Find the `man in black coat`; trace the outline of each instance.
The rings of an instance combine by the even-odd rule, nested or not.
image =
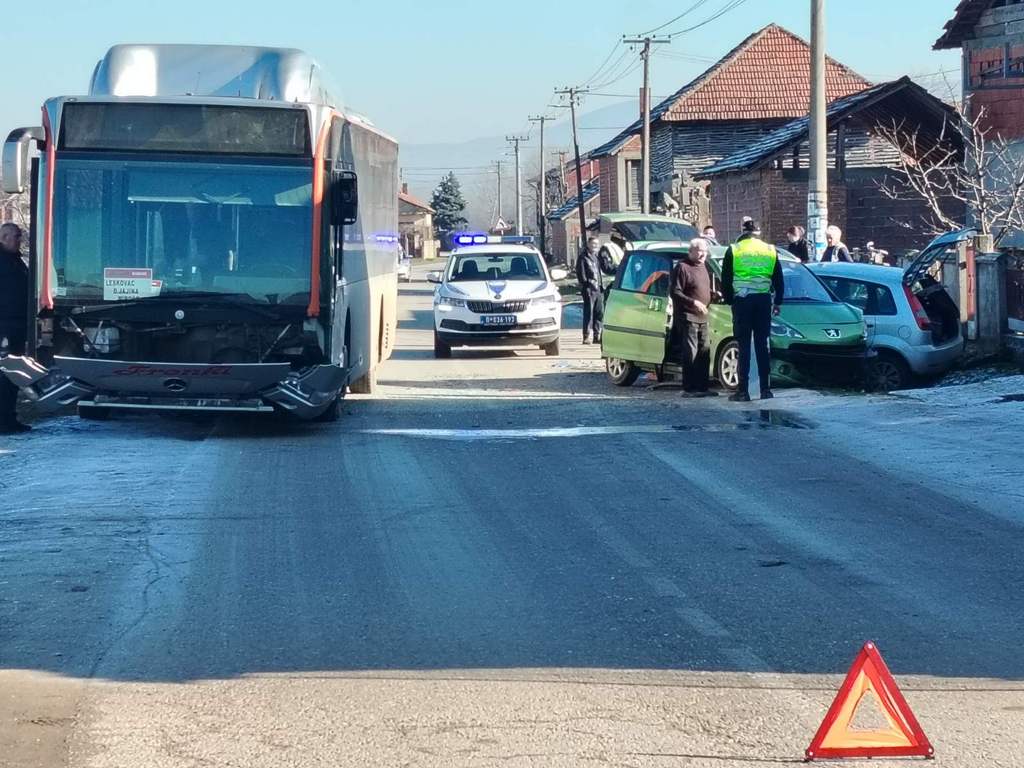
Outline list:
[[[27,331],[28,297],[28,270],[20,254],[22,231],[17,225],[9,222],[0,226],[0,349],[9,354],[24,355]],[[31,428],[18,421],[16,415],[18,388],[0,373],[0,434],[13,434],[27,431]]]
[[[576,274],[583,304],[583,344],[600,343],[603,326],[604,303],[602,275],[606,274],[615,275],[615,270],[609,258],[601,253],[601,242],[596,236],[590,236],[587,241],[587,245],[579,255],[576,264]]]

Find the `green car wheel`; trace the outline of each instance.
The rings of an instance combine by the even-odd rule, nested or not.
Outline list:
[[[607,373],[612,382],[617,386],[624,387],[628,387],[633,385],[639,377],[642,371],[631,362],[615,358],[606,358],[606,367]]]
[[[739,349],[738,344],[734,339],[724,344],[719,351],[715,368],[716,378],[723,387],[729,390],[737,390],[739,385],[738,371],[739,365]]]

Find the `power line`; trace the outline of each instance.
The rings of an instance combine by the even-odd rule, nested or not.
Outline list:
[[[606,58],[594,73],[584,81],[584,84],[588,84],[594,81],[599,75],[603,73],[607,65],[612,59],[617,51],[621,51],[617,40],[613,45],[612,49]],[[614,69],[622,59],[621,55],[620,57],[611,68]]]
[[[692,12],[698,9],[709,0],[698,0],[696,3],[685,11],[674,18],[648,31],[641,33],[641,36],[646,36],[657,32],[680,20]]]
[[[730,0],[719,11],[703,21],[690,27],[667,33],[669,38],[673,38],[691,32],[709,24],[735,9],[744,4],[748,0]]]

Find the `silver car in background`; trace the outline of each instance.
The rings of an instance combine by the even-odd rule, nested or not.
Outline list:
[[[839,299],[857,308],[863,313],[867,328],[869,346],[877,352],[870,369],[871,382],[877,390],[888,391],[910,386],[916,377],[936,377],[951,368],[963,353],[964,345],[958,308],[943,286],[929,274],[928,269],[946,250],[960,241],[956,237],[966,233],[951,233],[935,241],[906,269],[865,264],[837,262],[808,264],[810,268]]]

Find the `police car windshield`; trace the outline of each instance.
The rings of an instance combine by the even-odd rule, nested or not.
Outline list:
[[[452,282],[483,281],[536,281],[545,279],[544,272],[537,255],[530,253],[488,253],[454,257],[448,280]]]
[[[784,302],[811,302],[830,303],[836,300],[833,297],[816,276],[801,263],[782,260],[783,275],[785,287]]]

